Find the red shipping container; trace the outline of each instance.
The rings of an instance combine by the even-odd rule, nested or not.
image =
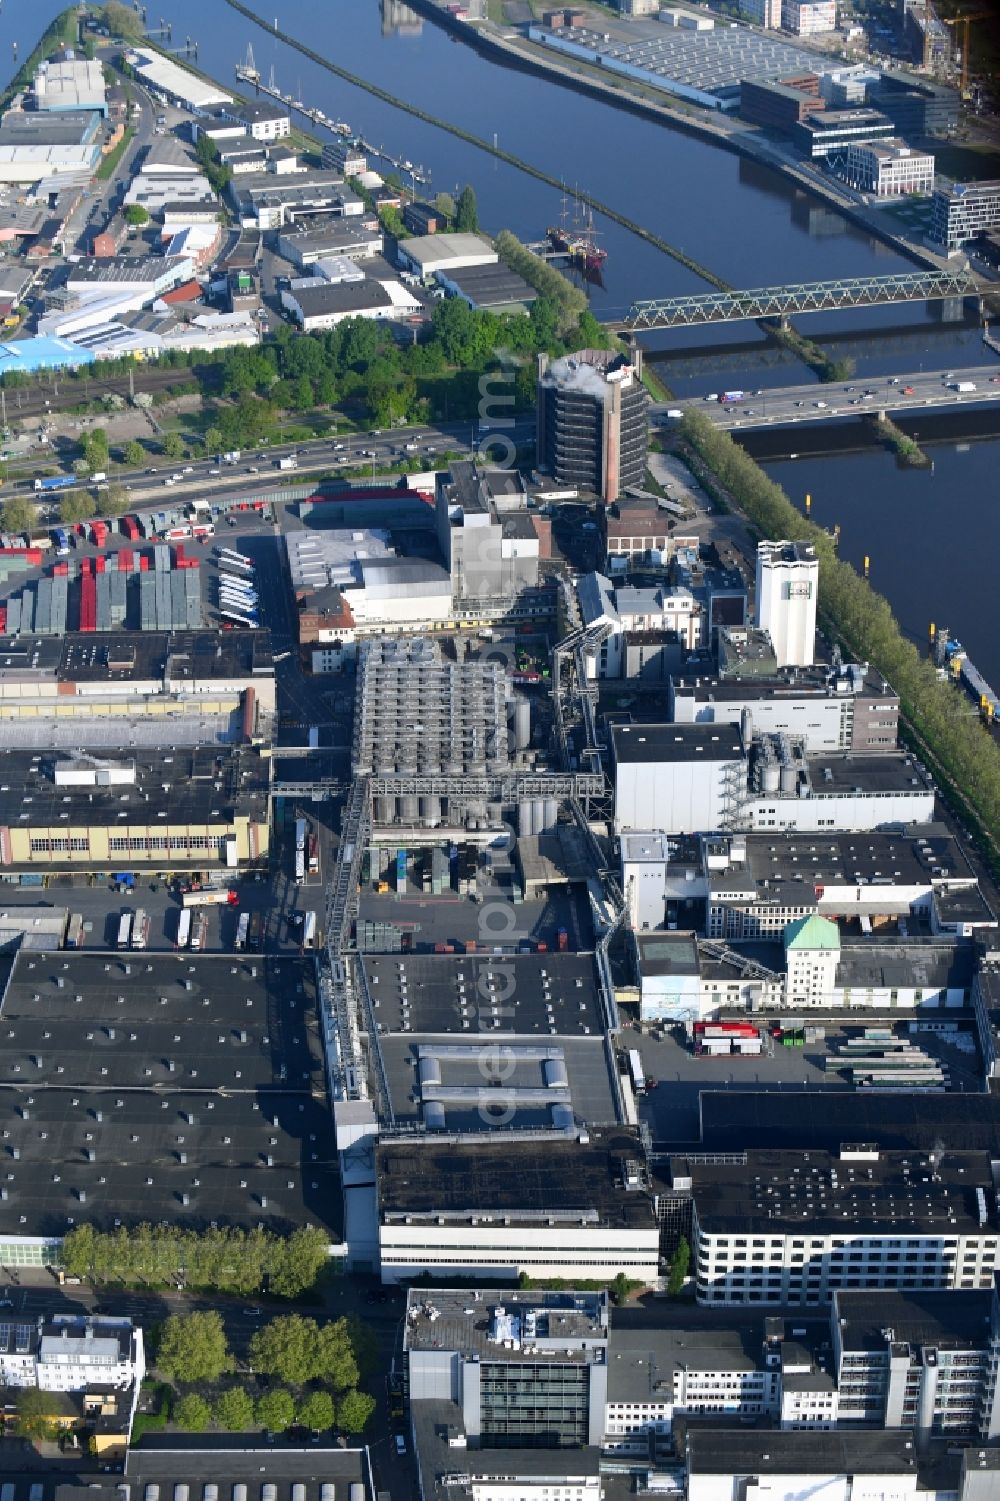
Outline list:
[[[106,523],[100,520],[96,520],[92,523],[91,530],[91,534],[92,540],[95,546],[103,546],[107,539],[108,531]]]
[[[140,554],[139,563],[140,572],[148,572],[150,569],[150,560],[148,555],[144,554]]]
[[[102,574],[106,572],[106,560],[104,556],[100,555],[94,560],[95,562],[96,574]]]
[[[69,572],[69,566],[67,562],[61,562],[54,565],[53,572],[53,577],[67,577]]]
[[[132,548],[121,548],[117,555],[117,567],[119,572],[126,573],[132,571],[133,555]]]
[[[137,541],[140,537],[140,532],[136,519],[127,515],[121,518],[121,529],[126,538],[130,541]]]
[[[4,632],[6,630],[7,620],[7,605],[0,605],[0,632]]]

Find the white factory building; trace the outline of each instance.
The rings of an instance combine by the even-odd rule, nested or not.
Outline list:
[[[773,542],[763,541],[758,544],[756,566],[756,625],[770,635],[779,668],[790,666],[803,667],[811,665],[814,659],[819,571],[819,560],[811,543],[785,541]]]
[[[669,833],[691,833],[735,827],[746,784],[746,757],[739,727],[694,725],[684,726],[635,724],[613,727],[611,737],[615,776],[615,822],[617,830],[659,829]]]

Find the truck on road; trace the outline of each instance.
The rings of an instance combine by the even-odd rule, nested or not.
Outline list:
[[[975,382],[964,380],[951,382],[949,388],[958,393],[966,393],[975,392],[977,388]]]
[[[279,470],[293,470],[297,468],[298,461],[297,455],[280,456],[275,462],[276,466]]]
[[[636,1094],[645,1093],[646,1083],[639,1052],[635,1048],[628,1051],[629,1068],[634,1088]]]
[[[235,465],[240,461],[241,455],[241,450],[234,450],[225,452],[220,455],[220,463],[227,465]]]
[[[131,940],[131,947],[135,950],[143,950],[147,947],[150,930],[150,919],[148,914],[141,908],[136,911],[133,921]]]
[[[121,950],[128,949],[130,944],[133,916],[132,912],[126,910],[120,915],[117,942],[117,948]]]
[[[731,404],[743,401],[746,395],[745,391],[741,389],[723,392],[718,398],[719,404]]]
[[[178,914],[176,937],[175,942],[178,949],[186,948],[190,939],[192,919],[190,909],[181,909]]]
[[[39,492],[53,492],[68,489],[79,483],[75,475],[61,475],[47,478],[34,480],[34,491]]]
[[[203,888],[185,891],[182,895],[182,904],[184,908],[191,908],[228,905],[235,906],[239,904],[239,896],[235,890],[223,888]]]

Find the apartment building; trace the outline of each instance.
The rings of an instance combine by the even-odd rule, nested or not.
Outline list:
[[[41,1317],[32,1322],[11,1320],[0,1324],[0,1383],[9,1387],[33,1387],[52,1392],[78,1392],[97,1385],[123,1390],[141,1383],[145,1370],[143,1331],[127,1317],[100,1316],[95,1318],[60,1314],[48,1319]]]

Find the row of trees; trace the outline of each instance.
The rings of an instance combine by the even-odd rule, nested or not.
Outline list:
[[[689,408],[681,425],[683,434],[763,536],[772,539],[791,536],[804,537],[814,544],[820,560],[820,609],[858,659],[871,661],[888,679],[899,694],[904,717],[975,811],[994,846],[1000,839],[1000,749],[968,711],[968,703],[960,689],[940,679],[934,667],[902,633],[887,602],[851,566],[837,557],[834,541],[828,533],[800,515],[787,496],[727,434],[718,431],[703,413]]]
[[[229,1430],[252,1427],[254,1422],[280,1432],[296,1421],[319,1431],[336,1425],[348,1432],[361,1432],[375,1407],[373,1397],[357,1388],[361,1375],[360,1358],[370,1334],[360,1323],[342,1318],[324,1325],[298,1314],[275,1318],[255,1333],[250,1342],[250,1366],[255,1374],[284,1384],[270,1388],[256,1401],[246,1389],[233,1386],[221,1391],[211,1404],[203,1392],[236,1369],[220,1313],[212,1310],[168,1317],[160,1334],[156,1356],[156,1368],[171,1382],[199,1389],[181,1396],[174,1409],[174,1420],[182,1427],[203,1430],[212,1420]]]
[[[176,1426],[191,1432],[203,1432],[212,1425],[229,1432],[239,1432],[262,1427],[273,1433],[282,1433],[295,1425],[317,1432],[324,1432],[334,1427],[345,1433],[362,1433],[374,1408],[374,1399],[362,1392],[347,1392],[338,1402],[329,1391],[317,1389],[302,1395],[296,1395],[284,1388],[274,1387],[255,1397],[243,1387],[234,1386],[224,1389],[212,1402],[197,1391],[187,1392],[174,1403],[171,1416]]]
[[[212,1229],[201,1233],[172,1227],[146,1224],[103,1233],[86,1224],[70,1230],[63,1241],[63,1266],[66,1272],[93,1282],[153,1286],[180,1284],[192,1288],[252,1296],[264,1289],[277,1296],[295,1298],[313,1288],[328,1259],[328,1235],[316,1227],[302,1227],[283,1237],[264,1230]]]

